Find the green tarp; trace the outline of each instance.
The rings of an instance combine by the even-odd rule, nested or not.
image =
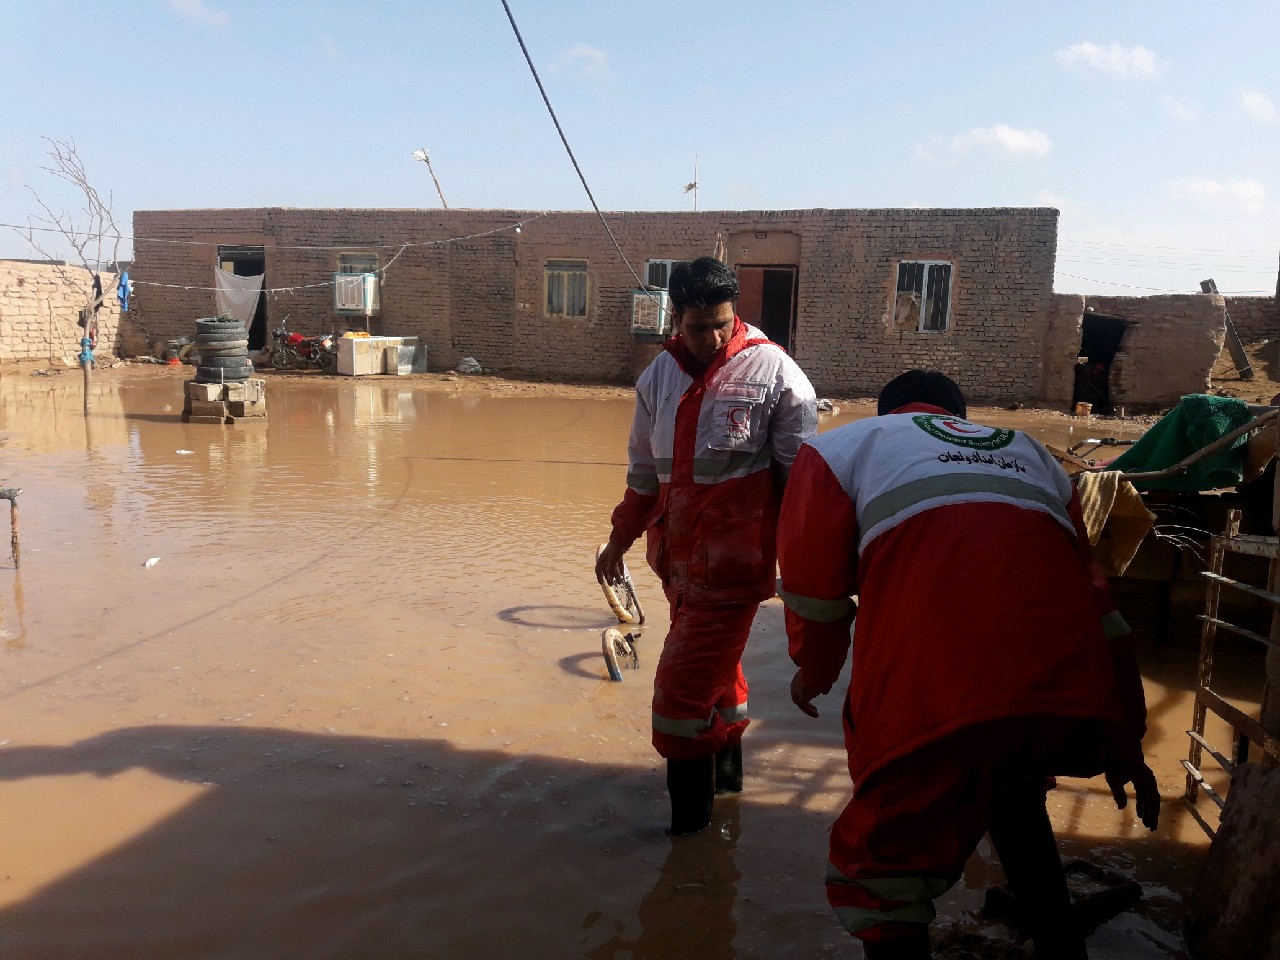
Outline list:
[[[1252,419],[1246,403],[1236,398],[1195,394],[1182,397],[1178,405],[1147,431],[1141,439],[1111,464],[1109,468],[1127,473],[1160,471],[1174,465]],[[1158,480],[1135,482],[1138,488],[1184,491],[1201,491],[1237,485],[1242,480],[1247,436],[1242,436],[1228,448],[1198,462],[1182,473]]]

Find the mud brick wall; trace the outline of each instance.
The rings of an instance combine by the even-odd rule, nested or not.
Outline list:
[[[1073,397],[1076,360],[1080,352],[1082,337],[1082,322],[1086,299],[1083,295],[1056,294],[1052,297],[1048,315],[1043,349],[1044,363],[1041,396],[1044,400],[1069,406]]]
[[[1111,397],[1115,404],[1141,408],[1173,405],[1184,394],[1206,392],[1210,386],[1210,373],[1225,341],[1224,299],[1219,295],[1188,294],[1145,297],[1116,297],[1086,296],[1084,310],[1100,316],[1120,318],[1131,322],[1112,365],[1110,377]]]
[[[288,317],[289,327],[306,333],[363,326],[363,318],[335,314],[329,282],[342,252],[378,251],[382,267],[381,314],[373,319],[372,333],[418,336],[427,346],[431,368],[445,370],[470,355],[487,368],[520,375],[627,382],[642,348],[630,332],[631,294],[638,284],[593,213],[450,210],[269,210],[140,211],[134,217],[136,300],[146,326],[157,338],[189,334],[194,318],[214,313],[212,282],[217,243],[262,245],[266,258],[269,327]],[[605,214],[619,243],[641,276],[647,259],[686,259],[712,252],[718,235],[733,240],[727,256],[732,264],[774,264],[779,249],[797,250],[797,315],[793,354],[822,393],[873,393],[895,374],[915,366],[933,366],[959,379],[974,397],[1032,399],[1040,394],[1045,327],[1051,298],[1057,219],[1054,209],[998,209],[973,210],[818,210],[673,213],[622,212]],[[949,329],[934,334],[895,330],[891,322],[898,263],[901,259],[944,260],[953,264]],[[561,258],[588,261],[588,309],[583,318],[547,317],[544,263]]]
[[[81,267],[15,260],[0,260],[0,360],[36,360],[61,363],[65,357],[74,363],[78,357],[83,330],[77,324],[79,312],[87,303],[92,287],[92,274]],[[113,287],[108,292],[98,316],[99,330],[97,355],[117,354],[119,346],[120,312]],[[111,283],[111,275],[102,274],[104,284]]]
[[[1226,309],[1242,342],[1246,344],[1272,339],[1280,338],[1280,301],[1272,297],[1251,296],[1253,297],[1225,297]]]

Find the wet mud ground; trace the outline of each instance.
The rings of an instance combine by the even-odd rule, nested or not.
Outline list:
[[[754,724],[746,736],[746,792],[717,804],[713,830],[675,843],[662,834],[667,807],[660,762],[647,743],[651,680],[667,619],[658,584],[635,550],[628,559],[650,619],[640,642],[640,669],[610,683],[600,653],[599,632],[613,621],[590,568],[624,484],[630,391],[460,379],[267,376],[268,421],[221,427],[181,423],[182,382],[191,368],[133,367],[99,371],[85,418],[78,370],[44,377],[17,366],[0,371],[0,486],[20,487],[21,569],[0,555],[0,955],[18,958],[361,958],[828,958],[861,956],[827,909],[821,884],[828,827],[849,793],[835,697],[823,698],[818,722],[794,710],[779,601],[763,605],[745,655]],[[1146,745],[1166,800],[1160,831],[1152,837],[1094,781],[1062,781],[1050,804],[1064,852],[1107,864],[1144,885],[1144,905],[1101,927],[1089,941],[1093,957],[1180,957],[1179,916],[1207,840],[1179,803],[1196,652],[1188,645],[1142,645],[1152,729]],[[985,931],[987,956],[1008,933],[975,913],[1000,868],[984,843],[958,886],[940,901],[939,935]],[[1062,446],[1098,427],[1052,413],[972,410],[974,418],[1023,427]],[[1248,704],[1252,661],[1220,659]],[[822,428],[871,412],[868,402],[851,402]],[[1115,421],[1107,431],[1134,437],[1146,425]]]

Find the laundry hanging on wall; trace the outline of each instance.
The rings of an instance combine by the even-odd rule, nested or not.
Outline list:
[[[216,307],[218,315],[229,314],[238,320],[248,328],[252,321],[263,285],[265,274],[251,276],[239,276],[216,266],[214,270]]]

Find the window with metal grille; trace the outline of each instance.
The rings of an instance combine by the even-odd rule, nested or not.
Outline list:
[[[547,316],[587,317],[588,285],[588,263],[584,260],[547,260],[545,264],[546,312]]]
[[[379,268],[378,255],[370,253],[348,253],[339,255],[338,272],[344,274],[376,273]]]
[[[646,268],[646,285],[653,288],[668,289],[670,273],[678,266],[690,262],[685,260],[661,259],[652,259],[647,261]]]
[[[899,266],[893,315],[895,328],[913,328],[921,332],[939,332],[948,329],[952,270],[952,263],[938,261],[900,261]]]

